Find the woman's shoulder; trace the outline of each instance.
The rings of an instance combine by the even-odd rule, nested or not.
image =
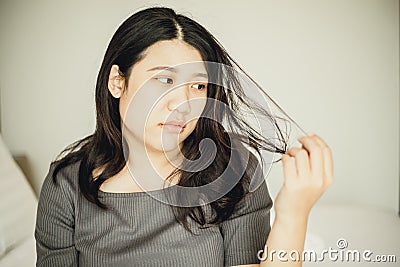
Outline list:
[[[79,171],[80,161],[75,162],[64,166],[63,164],[58,161],[51,162],[46,175],[43,182],[40,194],[40,198],[45,198],[51,196],[62,198],[68,198],[73,202],[79,189]]]
[[[46,262],[49,258],[51,253],[59,256],[68,250],[62,247],[69,243],[73,243],[73,229],[76,215],[80,213],[76,211],[77,203],[76,184],[77,168],[80,163],[75,163],[67,166],[56,173],[58,163],[53,161],[50,165],[41,188],[37,209],[36,225],[35,230],[35,238],[38,245],[38,259],[42,262]]]

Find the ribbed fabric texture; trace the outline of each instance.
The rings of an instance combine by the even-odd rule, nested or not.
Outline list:
[[[53,165],[51,165],[41,190],[38,207],[35,234],[37,253],[37,266],[47,266],[52,267],[65,266],[164,266],[217,267],[259,263],[257,252],[264,248],[270,229],[270,211],[272,203],[265,181],[256,191],[247,194],[243,200],[237,204],[234,214],[219,226],[203,229],[190,227],[201,235],[195,236],[185,230],[175,219],[170,206],[152,197],[145,192],[119,193],[99,192],[100,199],[111,208],[106,212],[84,198],[78,187],[79,162],[62,170],[57,177],[57,186],[52,180]],[[189,221],[194,225],[194,221]]]

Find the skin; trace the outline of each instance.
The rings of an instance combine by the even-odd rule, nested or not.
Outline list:
[[[107,180],[99,189],[112,192],[133,192],[154,190],[162,188],[162,182],[181,160],[183,156],[180,152],[183,142],[194,130],[206,103],[207,91],[207,72],[200,53],[193,47],[180,40],[176,39],[158,42],[146,49],[144,58],[133,66],[128,81],[120,74],[118,65],[113,65],[110,72],[108,86],[111,94],[116,98],[120,98],[120,110],[122,129],[124,135],[129,145],[129,163],[119,174]],[[186,124],[183,132],[179,134],[169,132],[158,124],[172,120],[184,121]],[[164,69],[160,66],[174,67],[174,71]]]
[[[169,158],[179,159],[179,148],[187,136],[195,129],[197,121],[196,116],[200,115],[205,103],[206,91],[199,92],[193,89],[192,85],[199,81],[204,83],[205,79],[198,78],[194,80],[190,73],[205,72],[204,66],[198,65],[193,69],[189,68],[186,72],[178,72],[180,78],[175,75],[175,80],[189,83],[160,98],[162,91],[150,91],[154,87],[153,78],[158,76],[146,70],[159,66],[170,66],[195,61],[201,61],[201,55],[197,50],[180,40],[172,40],[159,42],[148,48],[144,59],[133,66],[126,92],[125,90],[125,78],[120,75],[118,66],[114,65],[110,71],[109,82],[110,93],[116,98],[120,98],[120,112],[123,123],[127,128],[126,132],[130,149],[136,151],[134,159],[130,156],[129,161],[133,161],[131,173],[125,168],[117,175],[109,179],[99,188],[104,191],[115,192],[131,192],[144,191],[134,180],[140,180],[140,185],[146,183],[145,179],[138,179],[143,175],[156,171],[160,177],[166,177],[174,167],[165,155],[169,154]],[[271,250],[284,250],[288,253],[292,250],[296,250],[301,254],[304,249],[304,244],[309,214],[313,206],[333,182],[333,160],[331,150],[324,140],[316,134],[309,134],[298,139],[302,146],[290,148],[282,157],[282,163],[284,175],[283,184],[274,202],[275,219],[265,245]],[[172,116],[189,120],[192,119],[183,133],[179,135],[167,135],[165,140],[160,141],[163,136],[162,129],[156,125],[160,122],[165,121]],[[303,266],[301,261],[293,261],[286,255],[288,262],[282,262],[275,258],[272,262],[270,257],[259,264],[245,265],[239,265],[249,267],[262,266]],[[150,106],[157,102],[146,121],[136,107],[149,111]],[[133,180],[131,174],[137,176]]]
[[[295,147],[291,148],[282,156],[282,160],[284,175],[283,185],[274,201],[275,219],[265,245],[264,251],[268,251],[268,257],[259,264],[241,265],[246,267],[293,266],[298,267],[303,265],[301,261],[292,261],[289,255],[290,251],[295,250],[301,255],[304,248],[308,219],[311,210],[314,205],[322,195],[333,183],[333,160],[331,150],[324,140],[316,134],[308,134],[310,135],[297,137],[302,146],[301,148]],[[288,261],[279,261],[277,254],[271,259],[270,253],[273,250],[277,251],[282,250],[288,253],[282,256]],[[265,254],[262,254],[262,258],[265,258]]]
[[[269,235],[266,245],[269,251],[274,250],[278,251],[283,250],[289,253],[292,250],[296,250],[301,254],[304,249],[304,244],[309,214],[313,206],[322,195],[334,182],[333,171],[333,161],[331,149],[322,138],[315,134],[308,135],[297,138],[302,145],[302,148],[294,147],[288,150],[286,154],[282,156],[282,161],[284,173],[284,178],[283,185],[276,198],[274,206],[276,216]],[[270,257],[259,265],[247,265],[250,266],[302,266],[302,262],[291,261],[287,254],[288,262],[283,262],[278,260],[270,261]]]

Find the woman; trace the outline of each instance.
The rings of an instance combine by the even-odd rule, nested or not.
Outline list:
[[[210,33],[196,22],[167,8],[155,7],[137,12],[122,23],[111,40],[103,60],[96,84],[97,126],[93,134],[76,142],[61,153],[59,158],[51,164],[40,194],[35,233],[37,252],[37,266],[276,266],[280,265],[301,266],[301,261],[290,260],[285,262],[269,257],[260,263],[260,250],[303,250],[308,216],[311,208],[334,179],[331,151],[324,141],[315,134],[301,137],[302,148],[286,149],[286,141],[272,116],[260,106],[247,99],[233,66],[239,67]],[[262,150],[283,154],[284,184],[275,200],[275,220],[271,228],[269,213],[272,203],[263,174],[259,172],[259,161],[256,157]],[[238,112],[246,106],[269,118],[274,122],[281,146],[256,132]],[[168,188],[160,186],[170,180]]]

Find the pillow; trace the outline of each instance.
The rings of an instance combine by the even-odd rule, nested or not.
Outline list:
[[[13,159],[0,134],[0,258],[8,251],[22,242],[27,238],[33,236],[36,216],[37,199],[33,191],[21,170]]]

